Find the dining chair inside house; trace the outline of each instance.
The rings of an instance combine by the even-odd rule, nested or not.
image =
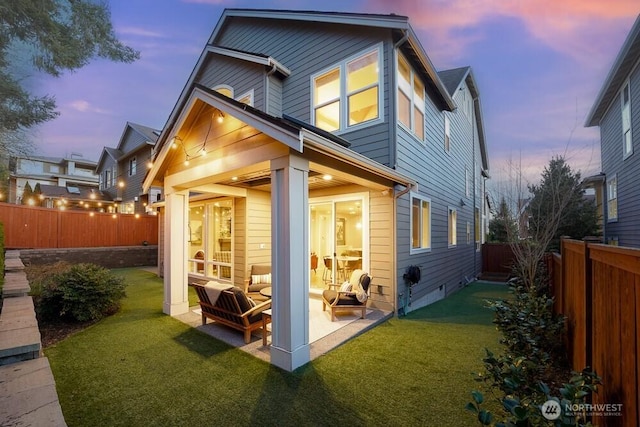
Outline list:
[[[323,274],[323,282],[328,283],[332,282],[332,262],[333,260],[331,256],[324,256],[323,259],[324,266],[325,268]]]
[[[194,259],[198,260],[202,260],[202,262],[197,262],[196,264],[198,273],[204,273],[204,253],[202,250],[198,250],[194,255]]]

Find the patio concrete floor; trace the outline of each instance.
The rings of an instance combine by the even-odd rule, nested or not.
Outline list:
[[[359,313],[347,311],[337,313],[338,320],[331,322],[329,311],[322,312],[322,302],[320,298],[312,296],[310,300],[310,331],[309,335],[311,360],[323,355],[335,348],[392,317],[394,313],[375,309],[368,309],[365,319],[360,319]],[[270,346],[271,338],[269,333],[267,347],[263,346],[261,330],[255,331],[249,344],[244,343],[243,334],[236,330],[214,322],[208,319],[206,325],[202,325],[201,316],[198,311],[200,306],[194,306],[185,314],[174,317],[224,342],[263,360],[270,363]]]

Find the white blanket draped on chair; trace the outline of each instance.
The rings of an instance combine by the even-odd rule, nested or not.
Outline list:
[[[221,283],[213,281],[208,281],[204,286],[204,288],[210,301],[211,305],[215,305],[222,291],[227,290],[232,288],[233,286],[227,283]]]

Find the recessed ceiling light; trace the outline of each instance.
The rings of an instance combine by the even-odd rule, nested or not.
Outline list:
[[[328,174],[325,174],[323,177],[323,179],[327,181],[332,180],[332,176]]]

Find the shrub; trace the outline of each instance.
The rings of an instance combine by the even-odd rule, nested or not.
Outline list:
[[[125,284],[122,278],[114,275],[108,270],[94,264],[75,264],[65,269],[63,265],[58,265],[61,271],[57,272],[40,283],[41,287],[40,300],[38,306],[38,314],[47,319],[64,318],[82,322],[87,321],[94,321],[114,312],[119,308],[119,302],[125,295]]]
[[[561,338],[565,332],[564,316],[553,313],[553,299],[549,292],[546,269],[543,263],[537,268],[533,285],[526,286],[519,277],[509,283],[514,298],[504,301],[489,301],[488,305],[494,312],[494,322],[504,337],[499,341],[506,346],[506,352],[510,358],[515,359],[522,357],[528,361],[529,384],[533,385],[539,381],[549,382],[552,378],[557,377],[557,370],[568,367],[568,362]]]
[[[497,399],[503,408],[505,420],[501,422],[494,422],[494,414],[480,407],[485,399],[479,391],[472,392],[473,402],[468,403],[466,408],[475,414],[480,424],[484,426],[528,426],[549,425],[540,408],[550,400],[555,400],[564,409],[569,404],[584,404],[601,379],[588,368],[579,373],[570,371],[561,339],[565,332],[564,317],[553,312],[553,299],[549,293],[547,272],[542,262],[533,269],[535,273],[532,281],[523,280],[524,274],[510,283],[513,298],[505,301],[488,301],[489,306],[494,312],[494,321],[503,336],[500,341],[504,346],[504,354],[497,356],[488,350],[484,360],[485,372],[477,374],[476,380],[487,384],[490,390],[498,395]],[[560,415],[561,419],[553,425],[570,426],[591,426],[581,414],[569,414],[562,410]]]
[[[72,266],[72,264],[65,261],[59,261],[54,264],[36,265],[28,265],[25,269],[30,287],[30,294],[34,299],[34,304],[39,305],[43,289],[47,287],[51,287],[56,276],[64,272],[67,272]]]

